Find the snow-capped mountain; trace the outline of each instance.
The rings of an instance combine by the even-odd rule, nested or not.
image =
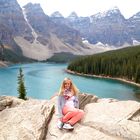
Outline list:
[[[63,18],[62,14],[58,11],[57,11],[53,13],[52,12],[51,17],[59,18]]]
[[[88,38],[91,43],[103,42],[101,43],[106,44],[112,45],[119,46],[123,45],[126,40],[126,42],[130,41],[129,35],[127,32],[126,20],[122,14],[121,13],[119,9],[115,7],[115,9],[113,9],[106,11],[105,12],[96,14],[91,16],[90,19],[91,23],[90,24],[90,30]],[[132,42],[128,42],[130,43]]]
[[[44,60],[48,58],[57,52],[70,52],[70,53],[83,55],[88,54],[92,54],[100,51],[104,51],[111,46],[117,46],[119,47],[125,45],[123,44],[131,45],[135,44],[139,44],[140,40],[140,12],[136,14],[129,19],[125,19],[118,8],[111,9],[107,11],[93,15],[89,17],[80,17],[73,11],[68,17],[64,18],[58,11],[53,13],[51,16],[46,15],[43,10],[39,4],[35,4],[29,3],[22,8],[20,6],[17,2],[17,0],[0,0],[0,42],[12,50],[14,53],[24,55],[24,56],[39,60]]]
[[[128,22],[127,27],[128,25],[129,30],[128,30],[132,40],[136,40],[133,42],[137,42],[135,41],[140,42],[140,12],[139,12],[137,13],[130,18],[129,17]]]
[[[74,12],[73,12],[66,18],[70,21],[74,21],[78,19],[78,15]]]
[[[73,13],[72,11],[68,17],[69,18],[77,18],[78,17],[77,13],[73,11]]]
[[[132,19],[135,20],[140,20],[140,12],[137,13],[130,18],[132,21]]]
[[[91,18],[94,17],[92,18],[101,19],[107,17],[109,17],[113,15],[115,16],[116,14],[117,16],[120,15],[122,16],[120,10],[117,8],[119,7],[115,7],[111,9],[103,12],[100,12],[96,14],[91,16]]]
[[[133,40],[140,41],[140,12],[136,14],[130,18],[129,19],[125,19],[123,15],[121,13],[118,7],[113,7],[113,8],[103,12],[98,13],[89,17],[78,17],[76,13],[74,11],[71,15],[64,19],[62,23],[67,25],[68,26],[77,30],[81,33],[81,37],[84,38],[90,42],[88,43],[94,44],[98,44],[96,43],[100,42],[104,44],[107,44],[111,46],[117,46],[119,47],[124,45],[125,44],[133,45]]]
[[[104,20],[107,20],[113,22],[122,22],[120,21],[124,22],[125,18],[124,17],[121,13],[119,9],[116,7],[113,9],[111,9],[107,11],[101,12],[103,13],[100,12],[94,15],[90,16],[91,22],[96,22],[102,20],[100,21]]]

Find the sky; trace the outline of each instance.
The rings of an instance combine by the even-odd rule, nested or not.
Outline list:
[[[90,16],[96,14],[96,13],[105,11],[113,8],[114,7],[118,7],[125,18],[128,18],[132,16],[138,12],[140,12],[140,0],[17,0],[20,5],[22,6],[30,2],[33,3],[40,3],[41,6],[44,11],[47,15],[51,15],[53,12],[58,11],[65,17],[67,17],[70,13],[74,11],[76,12],[78,16]]]

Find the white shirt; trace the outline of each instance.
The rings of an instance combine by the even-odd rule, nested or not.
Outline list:
[[[73,96],[71,97],[67,100],[66,101],[65,105],[69,107],[73,107],[74,109],[74,101],[75,97]]]

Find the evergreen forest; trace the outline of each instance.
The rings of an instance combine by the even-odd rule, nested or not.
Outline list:
[[[68,69],[79,73],[95,75],[107,76],[111,77],[115,77],[124,79],[136,82],[136,83],[140,83],[140,46],[132,46],[134,47],[129,47],[121,49],[110,51],[98,54],[91,55],[83,57],[78,58],[70,62],[68,66]]]

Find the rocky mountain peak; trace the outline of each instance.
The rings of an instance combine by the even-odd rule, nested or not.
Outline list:
[[[7,0],[0,0],[0,16],[5,16],[3,15],[7,14],[7,16],[14,14],[16,10],[17,12],[17,9],[20,14],[21,10],[20,12],[21,9],[19,5],[16,0],[9,0],[11,1]],[[18,13],[17,14],[18,16]]]
[[[4,5],[7,6],[10,4],[10,5],[14,5],[17,4],[17,0],[0,0],[0,6]]]
[[[10,31],[12,36],[27,36],[25,35],[29,36],[30,35],[30,31],[31,31],[28,26],[23,16],[22,10],[17,1],[18,0],[0,0],[0,24],[3,25],[3,26],[0,27],[0,30],[3,30],[3,27],[4,26],[6,27],[6,31]],[[9,42],[10,39],[7,39],[6,42]],[[3,35],[3,32],[2,33]]]
[[[36,13],[43,13],[43,9],[41,8],[40,4],[36,3],[35,4],[31,3],[26,4],[23,8],[25,8],[28,12],[31,11],[36,11]]]
[[[76,20],[78,18],[78,14],[77,16],[76,12],[73,11],[67,18],[70,20]]]
[[[137,13],[130,18],[132,19],[136,19],[134,20],[140,19],[140,12]]]
[[[114,7],[106,11],[97,13],[97,14],[90,16],[94,18],[100,19],[108,17],[112,17],[117,18],[117,17],[121,18],[119,17],[124,18],[120,11],[118,7]]]
[[[50,15],[52,16],[50,17],[57,18],[63,18],[62,14],[58,11],[56,11]]]
[[[114,6],[116,7],[111,8],[108,10],[107,11],[107,12],[115,14],[113,13],[115,13],[119,14],[118,13],[120,14],[121,13],[118,7]]]

